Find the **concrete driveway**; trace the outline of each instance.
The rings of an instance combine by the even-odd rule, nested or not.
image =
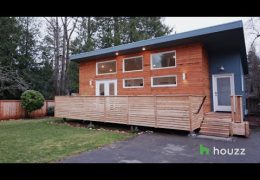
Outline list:
[[[187,136],[187,134],[161,133],[163,132],[148,133],[144,133],[128,140],[112,144],[99,149],[87,152],[67,158],[58,162],[63,163],[205,163],[260,163],[260,129],[256,129],[251,131],[251,134],[249,138],[237,137],[233,137],[231,141],[216,140]],[[209,148],[209,154],[200,154],[200,145]],[[244,148],[246,150],[242,152]],[[229,151],[230,155],[227,154]]]

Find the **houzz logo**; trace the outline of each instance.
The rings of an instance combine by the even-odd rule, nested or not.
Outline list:
[[[222,149],[214,147],[213,148],[210,152],[210,148],[207,147],[201,144],[200,143],[199,152],[200,150],[200,155],[209,155],[211,151],[212,153],[210,154],[217,155],[236,155],[234,156],[242,155],[246,155],[245,150],[245,148],[220,148]]]

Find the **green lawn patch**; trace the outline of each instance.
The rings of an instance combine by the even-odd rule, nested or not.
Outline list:
[[[48,118],[44,119],[23,120],[7,121],[0,121],[0,163],[27,163],[25,162],[36,163],[53,162],[71,155],[90,150],[112,143],[119,140],[123,140],[133,136],[131,133],[110,131],[102,129],[91,129],[80,127],[73,127],[62,123],[61,119],[53,118]]]

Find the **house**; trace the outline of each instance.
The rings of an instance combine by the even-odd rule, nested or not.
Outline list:
[[[96,119],[91,113],[83,115],[77,116],[80,112],[94,107],[89,107],[84,110],[78,110],[79,106],[83,107],[83,104],[92,98],[92,105],[96,107],[92,111],[98,112],[102,106],[102,109],[99,113],[104,113],[108,119],[102,121],[109,122],[113,122],[112,119],[116,119],[125,109],[118,109],[118,114],[109,120],[113,109],[123,107],[123,104],[128,102],[126,114],[126,122],[115,121],[115,123],[119,123],[176,129],[190,129],[190,131],[200,128],[202,134],[212,135],[227,136],[231,135],[238,129],[242,130],[244,135],[248,124],[242,120],[246,110],[244,83],[244,77],[248,72],[246,51],[242,21],[239,21],[216,26],[145,40],[79,54],[72,55],[70,60],[79,63],[79,93],[82,105],[79,105],[79,100],[75,101],[77,107],[75,111],[67,108],[63,105],[59,106],[59,102],[64,103],[66,98],[68,102],[73,104],[73,100],[69,97],[56,97],[56,116],[101,121]],[[190,109],[186,116],[190,116],[189,128],[184,128],[185,125],[177,126],[187,120],[181,119],[171,127],[170,123],[174,121],[175,115],[179,117],[182,108],[186,108],[185,103],[193,103],[191,97],[197,97],[197,106],[189,105]],[[147,104],[147,119],[141,121],[148,121],[149,118],[155,117],[155,121],[144,124],[134,121],[131,117],[139,118],[146,109],[137,114],[138,109],[146,106]],[[111,98],[105,102],[113,103],[106,106],[96,104],[98,98]],[[149,97],[158,97],[154,105],[153,102]],[[200,112],[202,107],[201,116],[196,116],[195,112]],[[169,113],[168,120],[164,119],[165,113]],[[130,100],[122,100],[124,96],[130,98]],[[147,98],[147,103],[142,105],[140,103],[144,102]],[[105,112],[109,107],[110,113]],[[129,107],[134,109],[130,113]],[[195,118],[198,122],[191,122]],[[172,99],[172,104],[167,105]],[[179,100],[181,95],[183,102]],[[190,96],[186,100],[184,96]],[[89,97],[83,101],[83,97]],[[174,106],[181,105],[178,108]],[[166,121],[162,124],[163,119]],[[114,101],[118,101],[117,105]]]

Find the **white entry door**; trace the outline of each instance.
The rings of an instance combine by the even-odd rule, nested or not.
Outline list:
[[[97,80],[96,83],[96,96],[112,96],[117,95],[117,80]]]
[[[222,74],[220,75],[213,75],[213,97],[214,111],[231,111],[231,103],[230,96],[235,94],[234,81],[234,75],[232,74]]]

